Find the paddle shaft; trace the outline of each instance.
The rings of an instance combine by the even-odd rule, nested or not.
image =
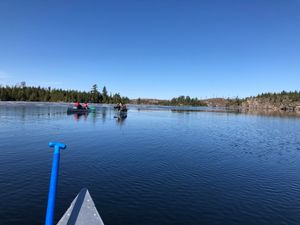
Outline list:
[[[48,202],[47,206],[46,219],[45,225],[53,225],[55,210],[56,191],[57,187],[57,182],[59,170],[60,153],[60,149],[62,148],[66,148],[64,144],[56,143],[49,143],[49,146],[52,147],[54,146],[54,152],[53,157],[51,174],[50,181],[48,197]]]

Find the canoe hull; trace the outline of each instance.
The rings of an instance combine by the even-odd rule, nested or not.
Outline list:
[[[79,193],[73,201],[70,206],[57,224],[58,225],[104,225],[104,224],[96,208],[92,198],[89,192],[86,188],[83,188]]]
[[[96,110],[94,109],[80,109],[72,108],[68,108],[67,113],[69,114],[80,113],[84,114],[85,113],[93,112]]]

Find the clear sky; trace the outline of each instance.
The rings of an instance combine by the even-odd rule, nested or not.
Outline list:
[[[300,90],[300,0],[292,0],[165,0],[75,1],[60,0],[54,1],[0,0],[0,84],[15,84],[24,80],[29,85],[84,90],[89,90],[95,82],[101,87],[105,84],[110,92],[118,92],[131,98],[142,97],[166,99],[181,95],[204,98],[209,97],[226,97],[255,95],[262,92],[289,90]]]

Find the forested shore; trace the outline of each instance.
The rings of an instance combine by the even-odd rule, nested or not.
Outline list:
[[[101,103],[118,103],[120,102],[125,103],[129,103],[129,98],[121,96],[119,93],[112,94],[111,92],[109,95],[105,85],[101,91],[98,90],[98,86],[95,84],[89,92],[85,91],[72,90],[54,89],[50,87],[46,88],[40,87],[27,86],[23,84],[24,85],[8,86],[0,86],[0,101],[22,101],[45,102],[76,102],[76,101],[80,102]]]
[[[300,113],[300,93],[299,91],[295,91],[291,92],[282,91],[281,93],[264,93],[259,95],[255,97],[250,97],[246,98],[239,102],[239,106],[244,110],[257,111],[271,111],[275,112],[277,111],[296,112]]]
[[[19,85],[11,86],[0,86],[0,101],[18,101],[41,102],[77,102],[100,103],[115,104],[120,102],[124,103],[141,104],[166,105],[175,106],[182,106],[186,105],[193,106],[204,106],[221,107],[238,108],[244,110],[257,110],[280,111],[293,111],[300,112],[300,91],[295,91],[289,92],[283,91],[279,93],[263,93],[258,95],[245,98],[218,98],[204,99],[192,98],[188,96],[180,96],[176,98],[172,98],[171,100],[147,99],[130,99],[127,97],[122,96],[118,93],[113,94],[108,92],[107,88],[104,86],[100,92],[97,85],[93,85],[90,91],[66,90],[61,89],[26,86],[25,82],[23,82]]]
[[[177,98],[173,98],[172,100],[143,99],[138,99],[133,101],[133,103],[138,104],[145,104],[168,105],[173,105],[182,106],[186,105],[195,106],[221,107],[244,111],[271,112],[295,112],[300,113],[300,91],[294,91],[286,92],[288,91],[283,91],[278,93],[264,93],[254,96],[243,98],[235,97],[237,98],[212,98],[200,100],[196,98],[191,98],[188,96],[181,96]]]
[[[27,86],[25,82],[21,82],[21,84],[13,86],[0,86],[0,101],[18,101],[41,102],[79,102],[100,103],[115,104],[120,102],[125,104],[129,103],[138,104],[149,104],[172,105],[181,105],[204,106],[208,105],[204,101],[196,98],[191,98],[188,96],[180,96],[176,98],[169,100],[156,100],[152,101],[143,99],[131,99],[131,100],[127,97],[122,96],[118,93],[112,94],[113,93],[108,94],[108,89],[104,86],[101,92],[98,90],[98,86],[96,84],[92,86],[91,91],[66,90],[60,89],[39,87]]]

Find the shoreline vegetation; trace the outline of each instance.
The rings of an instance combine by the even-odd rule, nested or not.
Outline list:
[[[123,97],[118,93],[112,94],[113,93],[108,94],[107,88],[104,86],[101,92],[98,89],[98,85],[94,84],[89,92],[85,91],[72,90],[54,89],[50,87],[46,88],[40,87],[26,86],[26,82],[21,82],[21,84],[13,86],[0,86],[0,101],[17,101],[40,102],[75,102],[102,103],[115,104],[121,102],[125,103],[129,103],[129,98]]]
[[[176,98],[172,98],[171,100],[149,99],[144,99],[140,98],[136,99],[130,99],[127,97],[121,96],[120,93],[108,94],[107,88],[104,86],[101,91],[98,90],[98,86],[94,84],[89,92],[85,91],[56,89],[39,87],[27,86],[25,82],[21,82],[19,85],[11,86],[0,86],[0,101],[13,101],[36,102],[77,102],[75,101],[92,103],[115,104],[121,102],[125,104],[150,105],[179,106],[197,106],[220,107],[224,107],[229,109],[238,110],[242,112],[291,112],[300,113],[300,92],[298,91],[289,92],[283,91],[279,93],[265,93],[245,98],[216,98],[204,99],[192,98],[188,96],[180,96]]]

